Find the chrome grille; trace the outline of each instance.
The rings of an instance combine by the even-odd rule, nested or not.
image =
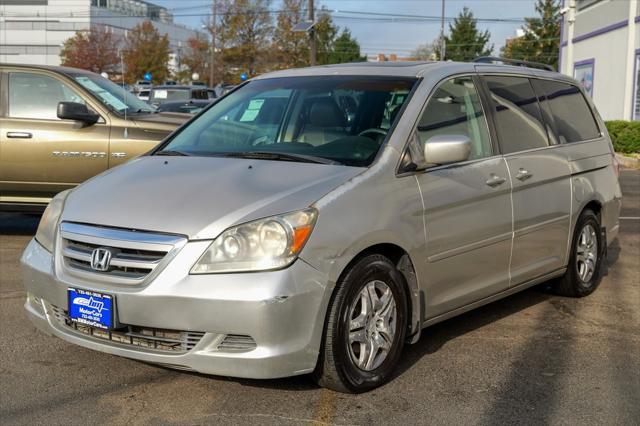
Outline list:
[[[228,352],[243,352],[250,351],[256,348],[257,346],[256,342],[251,336],[245,335],[228,334],[222,341],[218,346],[218,350]]]
[[[106,281],[121,283],[135,283],[139,282],[149,275],[167,256],[174,249],[185,243],[187,238],[177,236],[93,226],[65,222],[60,225],[60,249],[61,257],[64,267],[72,273],[88,275],[93,278],[101,277]],[[111,254],[111,259],[108,269],[104,271],[99,271],[92,268],[91,261],[93,251],[100,248],[107,249]]]
[[[66,311],[51,304],[51,313],[58,324],[71,332],[84,335],[91,338],[102,340],[149,350],[179,353],[184,353],[189,351],[197,345],[204,335],[204,332],[182,331],[127,325],[123,325],[121,329],[109,331],[75,322],[70,320]]]

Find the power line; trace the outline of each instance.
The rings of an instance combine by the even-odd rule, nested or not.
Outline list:
[[[333,18],[340,19],[365,20],[380,22],[440,22],[441,16],[417,15],[411,15],[392,13],[366,12],[359,11],[339,10],[320,9],[318,14],[329,13]],[[150,18],[146,15],[139,14],[111,13],[109,15],[95,14],[90,11],[81,13],[73,12],[66,12],[52,13],[47,14],[47,18],[73,18],[96,17],[103,19],[138,18]],[[267,9],[265,10],[225,11],[218,12],[218,16],[231,15],[247,15],[264,14],[275,15],[285,13],[298,13],[302,15],[306,13],[306,9]],[[534,19],[544,22],[546,21],[539,18],[486,18],[474,17],[474,21],[482,23],[507,23],[511,24],[526,23],[528,19]],[[24,13],[19,12],[13,13],[9,12],[4,14],[5,17],[19,18],[42,18],[42,14]],[[200,13],[180,13],[170,15],[174,17],[211,17],[211,11]],[[458,16],[450,16],[444,18],[446,22],[452,22],[458,18]],[[557,20],[547,20],[550,22],[560,22]]]

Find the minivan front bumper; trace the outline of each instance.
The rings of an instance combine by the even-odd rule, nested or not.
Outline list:
[[[128,342],[107,340],[79,332],[58,316],[67,310],[67,291],[69,287],[78,287],[59,278],[55,273],[53,256],[34,239],[30,242],[21,259],[24,284],[27,293],[26,310],[33,323],[43,331],[83,347],[121,356],[209,374],[248,378],[275,378],[307,373],[314,370],[321,341],[325,314],[330,292],[327,277],[300,259],[284,270],[264,272],[205,275],[176,274],[176,269],[171,265],[185,260],[179,255],[147,285],[139,287],[107,285],[87,282],[83,289],[114,295],[118,323],[154,330],[174,330],[204,334],[191,349],[184,351],[166,351],[133,345]],[[227,350],[221,343],[228,336],[249,336],[255,343],[253,348]],[[181,251],[185,252],[189,245],[203,242],[188,243]]]

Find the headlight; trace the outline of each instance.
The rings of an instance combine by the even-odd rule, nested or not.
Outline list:
[[[69,189],[56,195],[50,202],[42,216],[36,233],[35,238],[44,248],[50,252],[53,252],[56,229],[63,209],[64,203],[70,191]]]
[[[210,245],[191,270],[191,274],[199,274],[229,272],[270,270],[282,268],[292,263],[296,258],[311,234],[317,215],[317,210],[308,209],[258,220],[230,228],[217,237]]]

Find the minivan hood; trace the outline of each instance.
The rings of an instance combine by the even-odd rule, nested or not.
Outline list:
[[[365,170],[357,167],[280,161],[211,157],[182,157],[144,156],[108,171],[75,188],[67,198],[61,220],[122,228],[181,234],[193,239],[213,239],[230,226],[256,219],[308,207],[328,192]]]
[[[188,120],[194,115],[181,113],[162,112],[158,113],[133,115],[132,119],[138,127],[147,130],[165,130],[169,132],[172,131]]]

